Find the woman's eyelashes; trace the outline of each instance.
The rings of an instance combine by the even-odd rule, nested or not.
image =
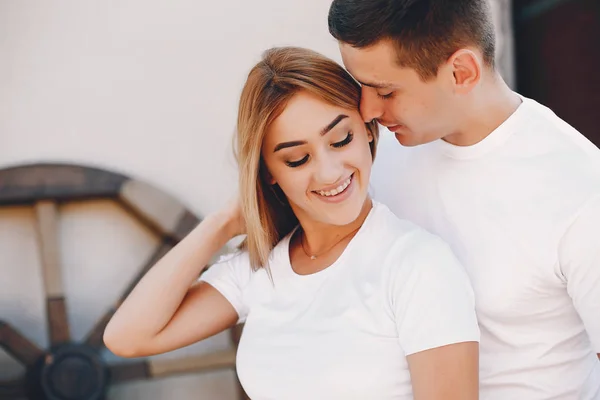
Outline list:
[[[348,132],[346,137],[343,140],[332,144],[331,146],[335,148],[340,148],[345,146],[350,143],[353,139],[353,134],[352,132]]]
[[[352,131],[348,132],[346,137],[341,141],[337,142],[331,144],[332,147],[337,149],[345,146],[352,142],[353,138],[354,137]],[[285,164],[290,167],[293,168],[299,167],[307,162],[309,158],[310,157],[307,153],[304,157],[298,160],[290,161],[285,161]]]
[[[295,168],[300,166],[308,161],[309,155],[308,157],[308,154],[301,159],[297,161],[285,161],[286,165],[290,167]]]

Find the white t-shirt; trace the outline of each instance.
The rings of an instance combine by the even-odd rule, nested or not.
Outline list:
[[[251,273],[247,253],[240,253],[226,261],[212,266],[201,278],[221,292],[237,311],[245,326],[238,350],[237,367],[239,378],[248,395],[254,400],[412,399],[412,390],[406,356],[420,351],[454,343],[479,340],[472,290],[467,275],[447,245],[437,237],[407,221],[401,221],[384,205],[375,203],[363,225],[336,262],[322,271],[309,275],[297,275],[291,267],[289,256],[290,234],[278,244],[271,253],[270,265],[273,283],[264,269]]]
[[[390,133],[383,131],[371,182],[373,194],[401,218],[410,220],[439,236],[449,243],[469,274],[474,290],[481,335],[480,350],[481,400],[581,400],[600,399],[600,363],[595,353],[600,353],[600,150],[546,107],[524,97],[523,102],[512,116],[484,140],[472,146],[458,147],[441,140],[413,148],[401,147]]]

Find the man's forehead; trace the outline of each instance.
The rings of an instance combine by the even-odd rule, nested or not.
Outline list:
[[[340,43],[339,48],[343,59],[351,62],[355,64],[370,64],[374,63],[392,66],[396,64],[395,61],[397,57],[395,47],[386,41],[381,41],[377,43],[366,47],[359,48],[345,43]]]
[[[363,86],[371,87],[379,89],[385,89],[393,87],[394,85],[390,78],[395,76],[397,71],[397,66],[389,53],[394,49],[387,49],[387,52],[380,48],[376,50],[374,47],[359,49],[346,44],[341,44],[340,49],[344,66],[357,82]]]
[[[379,76],[375,71],[369,70],[362,71],[354,70],[350,67],[347,67],[347,69],[350,74],[354,79],[354,80],[362,86],[369,87],[377,89],[389,89],[397,86],[392,82],[386,80],[382,80]]]

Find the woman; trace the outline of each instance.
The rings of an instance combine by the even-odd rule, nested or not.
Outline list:
[[[137,357],[167,352],[206,338],[240,322],[246,322],[237,355],[238,378],[252,399],[366,399],[469,400],[478,398],[478,332],[471,288],[464,272],[446,244],[418,227],[395,217],[386,207],[370,199],[368,192],[369,178],[379,133],[374,123],[364,124],[357,109],[361,88],[338,64],[312,51],[295,48],[270,49],[250,73],[240,100],[237,139],[241,200],[208,217],[148,272],[113,317],[104,335],[106,346],[120,356]],[[196,283],[200,270],[228,240],[242,233],[248,234],[242,250],[210,268]]]

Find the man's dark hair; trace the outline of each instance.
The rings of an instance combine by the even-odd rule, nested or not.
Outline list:
[[[358,48],[363,48],[377,43],[381,40],[390,40],[396,47],[398,65],[415,69],[424,81],[436,76],[440,65],[448,59],[455,51],[467,46],[476,46],[482,51],[485,63],[494,68],[495,38],[491,12],[487,0],[334,0],[330,8],[328,19],[329,31],[337,40]]]

